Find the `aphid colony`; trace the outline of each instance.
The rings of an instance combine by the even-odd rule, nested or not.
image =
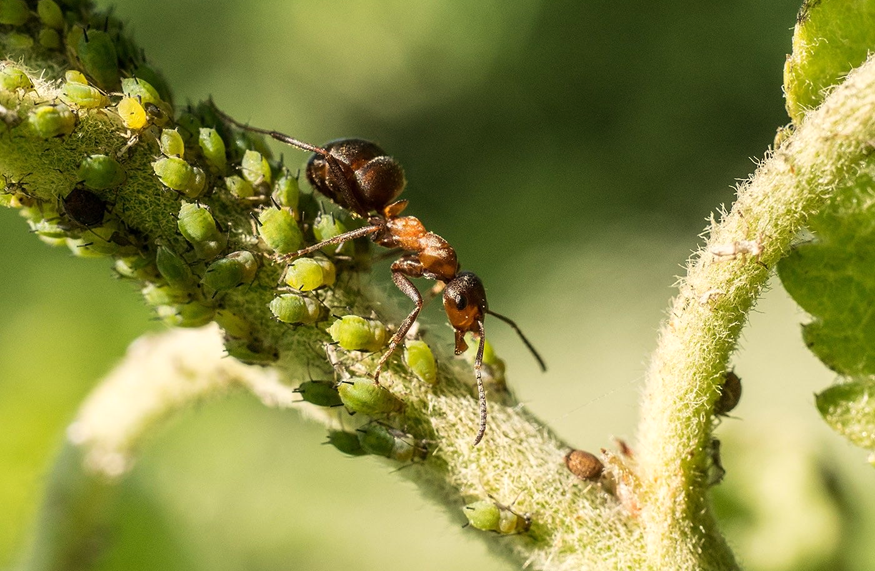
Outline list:
[[[410,279],[422,277],[442,283],[444,308],[453,327],[457,355],[476,343],[467,354],[474,367],[480,398],[480,425],[475,445],[486,431],[486,405],[482,373],[503,387],[504,363],[494,355],[485,337],[484,320],[487,313],[511,325],[542,366],[542,359],[512,320],[489,310],[483,285],[474,273],[460,271],[455,251],[443,238],[426,230],[416,217],[400,216],[408,202],[396,200],[406,184],[401,166],[373,143],[351,138],[319,148],[282,135],[242,126],[209,105],[190,107],[176,117],[165,83],[145,62],[143,54],[121,33],[122,23],[108,16],[89,16],[87,4],[68,10],[69,2],[7,0],[0,11],[0,24],[15,27],[8,40],[26,48],[36,43],[69,59],[69,69],[51,97],[42,96],[47,84],[7,61],[0,62],[0,103],[14,110],[1,118],[8,126],[38,140],[61,141],[75,134],[83,119],[108,121],[122,140],[83,158],[76,168],[55,169],[67,183],[53,188],[54,200],[31,191],[27,175],[5,180],[0,205],[19,208],[39,238],[53,245],[66,245],[79,256],[114,256],[117,275],[141,283],[143,298],[171,325],[193,327],[216,321],[225,329],[228,353],[248,362],[270,362],[279,357],[269,341],[257,338],[251,315],[226,303],[227,293],[239,287],[271,287],[275,274],[264,270],[278,260],[284,265],[274,297],[265,306],[278,322],[292,326],[318,326],[344,351],[383,352],[369,377],[353,377],[340,382],[310,381],[297,388],[303,400],[319,406],[338,407],[370,418],[358,431],[332,433],[331,443],[350,454],[377,454],[403,463],[425,459],[428,443],[381,421],[405,409],[402,400],[378,382],[381,373],[398,347],[403,346],[403,362],[424,384],[438,383],[438,367],[427,343],[407,337],[425,302]],[[354,267],[361,248],[352,246],[355,238],[367,238],[381,246],[407,252],[392,265],[392,280],[416,306],[393,332],[377,320],[356,315],[335,315],[337,308],[327,306],[325,293],[348,267]],[[128,226],[124,196],[129,177],[142,177],[142,170],[128,162],[147,148],[156,185],[177,207],[175,224],[156,232]],[[275,163],[254,130],[313,153],[305,173],[312,187],[339,207],[341,215],[312,212],[317,202],[308,197],[308,209],[302,208],[297,176]],[[526,531],[530,520],[495,502],[500,522],[492,526],[482,514],[477,521],[502,533]],[[242,231],[228,227],[229,213],[249,209],[257,240],[240,238]]]

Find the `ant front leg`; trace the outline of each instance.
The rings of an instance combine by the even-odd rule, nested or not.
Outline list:
[[[326,246],[341,243],[373,234],[379,231],[383,225],[370,225],[350,231],[328,239],[286,255],[280,256],[276,259],[283,262],[307,255],[321,249]]]
[[[402,322],[390,341],[387,351],[381,356],[374,374],[375,383],[379,384],[379,376],[382,368],[394,352],[398,345],[404,338],[416,320],[423,306],[423,299],[420,293],[408,277],[420,277],[423,273],[422,265],[416,256],[407,254],[392,264],[391,268],[393,281],[400,290],[415,303],[415,307]]]

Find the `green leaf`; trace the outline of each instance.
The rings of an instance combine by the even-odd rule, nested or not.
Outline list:
[[[822,211],[808,221],[814,238],[802,240],[778,265],[778,273],[786,289],[801,307],[815,318],[811,324],[805,325],[803,335],[807,346],[831,369],[848,376],[875,374],[875,313],[872,309],[875,298],[875,164],[869,159],[853,181],[837,191],[834,197]]]
[[[844,436],[854,444],[871,451],[875,451],[875,379],[859,379],[832,386],[816,396],[816,405],[821,414],[826,421],[835,431]]]
[[[869,51],[875,49],[875,0],[805,0],[798,15],[793,38],[793,53],[786,61],[784,71],[784,85],[787,111],[795,123],[799,123],[807,111],[816,107],[822,102],[826,89],[839,83],[850,70],[859,65],[867,58]]]

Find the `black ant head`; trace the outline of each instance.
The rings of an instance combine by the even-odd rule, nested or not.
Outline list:
[[[331,169],[325,157],[317,153],[312,156],[308,163],[306,171],[307,177],[312,186],[335,203],[364,217],[371,211],[381,211],[401,194],[406,184],[403,168],[396,160],[388,156],[377,144],[361,139],[340,139],[327,144],[324,148],[339,161],[344,181],[337,180],[339,174]],[[344,186],[352,193],[359,204],[351,204],[344,195]]]
[[[446,285],[443,294],[443,303],[450,323],[456,332],[456,341],[455,354],[460,354],[468,348],[464,340],[465,332],[481,333],[483,321],[488,308],[485,290],[481,280],[474,274],[470,272],[461,272]]]

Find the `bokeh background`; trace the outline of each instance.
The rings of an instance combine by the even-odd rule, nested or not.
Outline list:
[[[551,370],[542,376],[510,330],[494,325],[489,335],[509,364],[509,378],[522,401],[577,447],[594,450],[634,433],[642,375],[676,276],[711,211],[733,199],[732,184],[748,175],[786,119],[780,84],[799,0],[581,2],[568,0],[279,1],[275,0],[116,0],[116,14],[129,21],[151,61],[166,74],[178,104],[211,96],[234,116],[317,143],[345,135],[377,140],[406,166],[411,212],[455,245],[465,267],[476,271],[487,285],[492,307],[517,319],[546,356]],[[116,541],[98,568],[137,570],[507,569],[490,557],[472,529],[460,529],[377,459],[348,459],[323,445],[323,429],[240,396],[189,411],[153,439],[127,483],[114,523]],[[813,394],[834,378],[802,345],[797,324],[805,318],[776,282],[755,311],[734,363],[745,384],[737,415],[718,428],[728,475],[714,493],[716,508],[741,559],[752,570],[872,569],[875,564],[873,474],[862,453],[828,430],[813,408]],[[141,332],[160,329],[128,285],[110,280],[108,262],[76,259],[36,240],[15,212],[1,211],[0,300],[0,569],[12,564],[26,541],[53,456],[80,401]],[[277,147],[290,165],[304,164],[305,154]],[[426,319],[443,323],[434,306]]]

